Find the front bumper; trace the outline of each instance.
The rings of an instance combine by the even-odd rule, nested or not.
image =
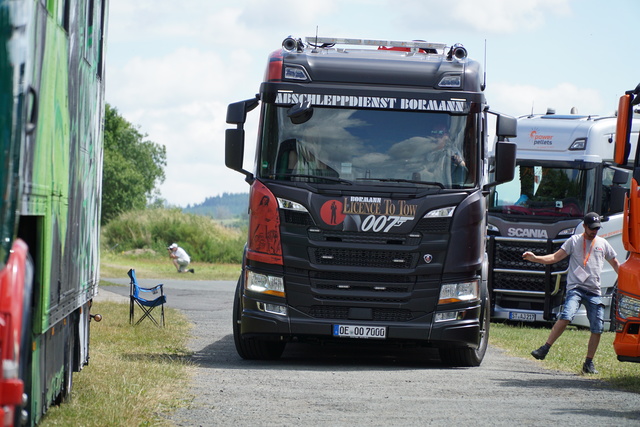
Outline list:
[[[313,318],[291,307],[287,307],[287,315],[279,315],[265,312],[259,309],[262,302],[258,299],[244,295],[241,319],[241,333],[244,338],[256,338],[266,340],[289,341],[338,341],[350,338],[333,337],[333,325],[353,325],[382,326],[387,328],[386,340],[369,339],[374,342],[383,341],[389,343],[411,343],[423,346],[440,347],[458,347],[477,348],[480,340],[480,304],[478,300],[466,306],[457,305],[446,309],[458,313],[455,319],[435,323],[433,313],[405,322],[388,322],[357,319],[321,319]]]
[[[624,324],[621,331],[616,333],[613,345],[619,361],[635,362],[640,363],[640,321],[629,321]]]

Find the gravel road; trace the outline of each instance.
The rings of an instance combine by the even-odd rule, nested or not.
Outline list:
[[[222,281],[213,282],[165,280],[165,289],[169,306],[182,310],[195,325],[189,347],[195,352],[193,359],[196,365],[192,386],[193,399],[190,406],[176,411],[170,420],[179,426],[361,426],[454,425],[531,426],[562,425],[603,426],[640,426],[640,395],[611,389],[606,383],[576,374],[543,369],[538,361],[511,357],[490,346],[481,366],[476,368],[453,368],[442,366],[433,351],[384,349],[361,345],[329,346],[324,347],[300,344],[289,345],[281,360],[268,362],[246,361],[238,356],[234,347],[231,320],[232,298],[236,282]],[[128,296],[128,287],[104,286],[99,297]],[[128,284],[128,279],[103,279],[113,283]],[[158,281],[138,279],[143,286],[155,285]]]

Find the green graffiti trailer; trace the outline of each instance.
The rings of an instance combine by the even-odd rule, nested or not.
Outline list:
[[[91,301],[97,291],[99,271],[99,232],[101,193],[104,98],[104,56],[107,0],[0,0],[0,186],[2,193],[0,200],[0,347],[2,362],[0,373],[0,422],[3,426],[24,423],[35,425],[51,405],[62,402],[70,395],[73,372],[79,371],[89,361],[89,329]]]

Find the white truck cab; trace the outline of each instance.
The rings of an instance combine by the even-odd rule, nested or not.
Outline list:
[[[540,255],[555,252],[571,235],[583,233],[582,219],[587,212],[596,211],[603,217],[602,228],[598,235],[607,239],[623,262],[628,257],[622,243],[622,215],[624,196],[629,189],[631,176],[626,168],[616,166],[613,162],[616,120],[613,116],[603,117],[583,115],[560,115],[548,114],[523,116],[518,119],[517,137],[510,141],[517,143],[517,163],[514,181],[495,186],[491,191],[488,212],[488,254],[490,261],[489,283],[492,301],[492,318],[522,322],[553,322],[561,310],[564,299],[568,258],[550,266],[522,260],[522,253],[528,250]],[[609,324],[611,312],[611,298],[617,282],[617,274],[606,262],[601,277],[602,293],[605,304],[605,322]],[[582,307],[572,324],[588,327],[586,313]],[[637,136],[640,120],[633,121],[633,131]]]

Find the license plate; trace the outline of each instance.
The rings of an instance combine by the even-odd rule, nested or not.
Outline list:
[[[535,322],[536,318],[535,314],[531,313],[509,312],[509,319],[512,320],[528,322]]]
[[[378,327],[354,325],[333,325],[333,336],[338,337],[373,339],[386,339],[386,327]]]

